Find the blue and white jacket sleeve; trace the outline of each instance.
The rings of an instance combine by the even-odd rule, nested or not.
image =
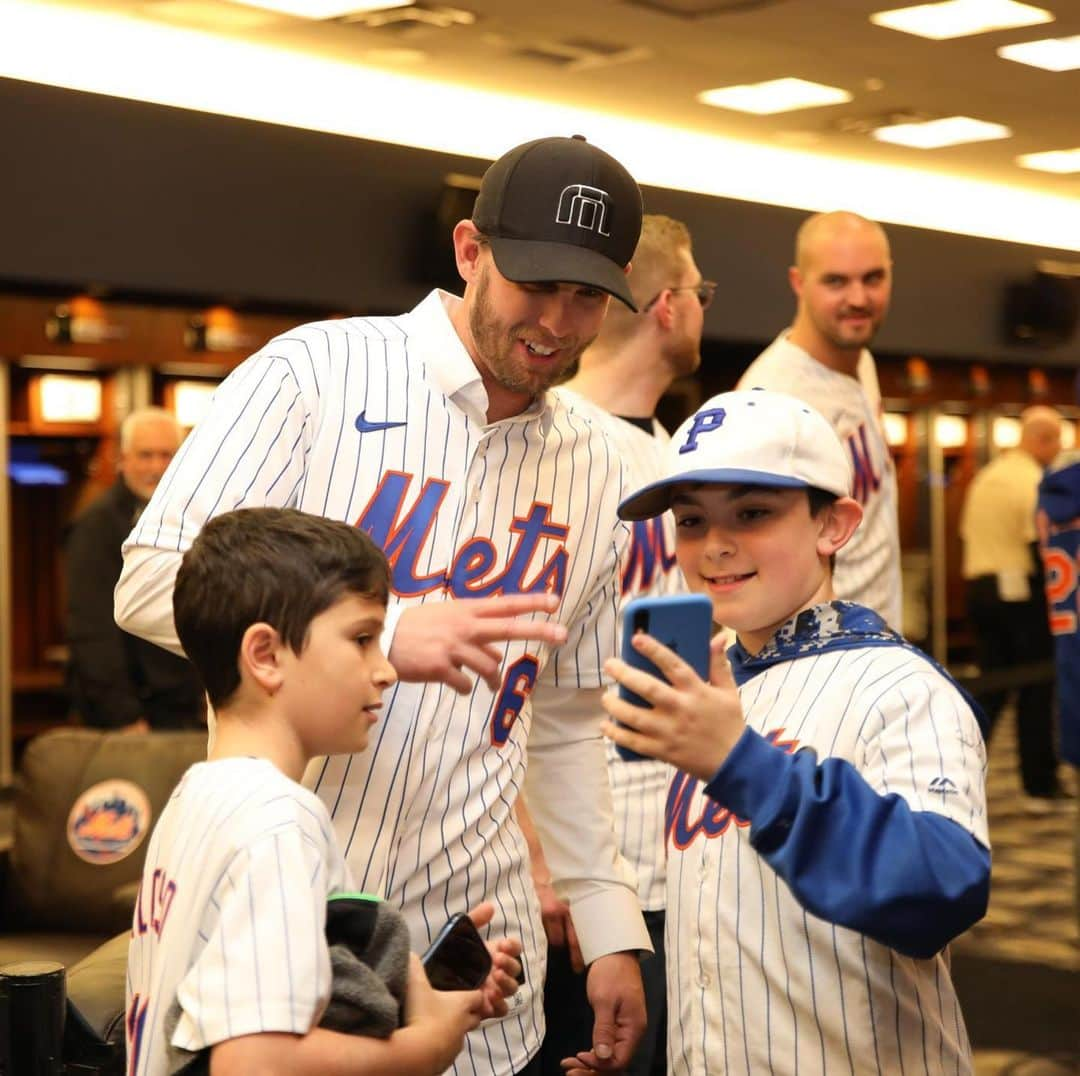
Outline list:
[[[981,773],[973,792],[963,789],[960,775],[942,792],[940,775],[926,779],[923,803],[917,788],[919,770],[909,742],[903,754],[894,754],[894,770],[908,769],[896,791],[888,791],[887,763],[865,776],[848,760],[830,757],[822,760],[808,747],[790,755],[748,728],[704,792],[750,823],[750,843],[786,883],[799,902],[818,918],[859,932],[907,956],[928,959],[985,915],[989,893],[990,855],[985,834],[985,809],[976,801],[976,825],[967,823],[965,796],[983,799]],[[912,732],[906,727],[891,730],[900,742]],[[879,741],[874,753],[886,754]]]

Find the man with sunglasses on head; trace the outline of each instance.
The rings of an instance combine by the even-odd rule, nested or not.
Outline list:
[[[610,306],[598,337],[583,354],[576,375],[557,390],[573,411],[607,428],[628,471],[629,482],[645,484],[660,476],[662,451],[670,438],[654,416],[658,402],[674,381],[698,370],[705,310],[711,301],[717,285],[704,279],[693,258],[690,233],[683,223],[661,215],[645,215],[628,279],[638,311]],[[664,810],[672,767],[656,760],[623,761],[608,740],[607,757],[620,850],[637,872],[639,897],[656,953],[642,962],[648,1021],[647,1029],[626,1072],[634,1076],[665,1073],[666,1004],[664,942],[665,885]],[[543,1074],[560,1072],[559,1061],[575,1053],[574,1042],[586,1041],[592,1015],[585,994],[583,964],[568,906],[552,888],[541,850],[533,843],[533,871],[549,941],[549,960],[545,999],[547,1030],[541,1053]],[[637,522],[620,567],[620,604],[644,594],[665,594],[685,590],[674,556],[673,517]]]
[[[888,312],[892,282],[892,263],[888,239],[880,225],[848,211],[815,214],[804,221],[796,235],[795,263],[787,273],[798,304],[794,322],[747,369],[738,382],[737,389],[767,388],[793,395],[810,404],[830,421],[849,453],[854,468],[854,495],[863,507],[863,520],[851,540],[838,554],[833,583],[838,597],[866,605],[882,616],[895,631],[903,630],[897,489],[895,472],[883,431],[881,398],[874,361],[868,347]]]

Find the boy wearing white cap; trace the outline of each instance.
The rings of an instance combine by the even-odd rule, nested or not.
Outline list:
[[[863,606],[833,599],[832,560],[861,522],[847,454],[827,421],[800,400],[772,391],[744,391],[714,396],[672,438],[665,477],[626,499],[618,511],[625,520],[675,513],[677,558],[690,588],[712,599],[715,621],[734,628],[738,639],[726,656],[722,638],[714,640],[709,683],[653,638],[639,633],[633,646],[663,671],[669,684],[614,659],[606,665],[611,677],[652,704],[645,709],[608,694],[606,734],[619,744],[677,767],[667,805],[669,1069],[673,1076],[720,1072],[971,1072],[971,1049],[950,977],[947,944],[986,912],[990,870],[984,788],[985,750],[971,703],[947,674]]]

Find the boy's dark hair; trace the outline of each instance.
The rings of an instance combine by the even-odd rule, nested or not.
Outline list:
[[[253,623],[266,622],[296,654],[304,649],[312,620],[346,594],[357,594],[387,604],[390,576],[385,556],[367,534],[348,524],[286,508],[249,508],[226,513],[209,520],[182,559],[173,596],[175,627],[182,646],[200,676],[213,706],[225,705],[240,684],[238,657],[243,634]]]
[[[815,487],[808,487],[807,492],[810,515],[815,518],[822,510],[836,502],[839,498],[834,494],[825,490]]]

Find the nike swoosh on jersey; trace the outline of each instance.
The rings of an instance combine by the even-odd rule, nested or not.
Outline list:
[[[357,418],[355,424],[356,429],[362,433],[368,433],[381,431],[406,425],[406,421],[368,421],[366,418],[366,409]]]

